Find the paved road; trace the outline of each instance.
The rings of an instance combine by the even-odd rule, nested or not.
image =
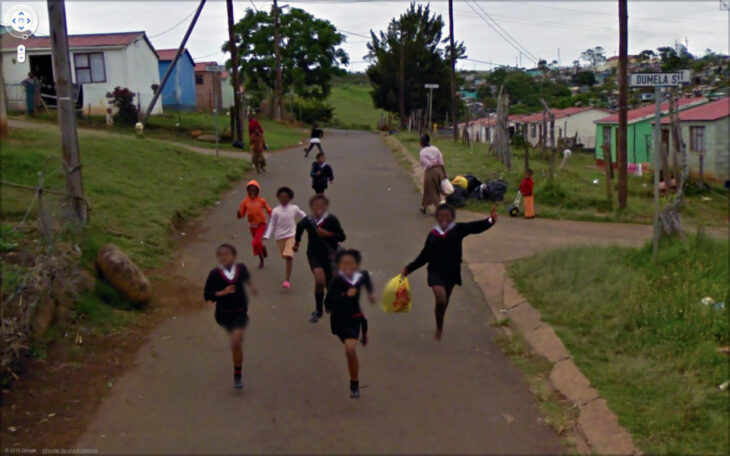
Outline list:
[[[433,341],[433,305],[423,269],[412,276],[415,299],[413,312],[405,315],[384,314],[376,307],[366,309],[370,322],[371,345],[360,351],[362,398],[354,401],[348,397],[348,379],[343,349],[324,320],[315,325],[306,321],[313,304],[311,278],[304,255],[297,256],[291,291],[280,289],[283,263],[278,258],[270,260],[265,270],[252,272],[261,294],[250,302],[251,321],[246,337],[243,393],[232,390],[230,358],[225,336],[213,321],[212,309],[190,313],[165,322],[154,331],[138,355],[135,367],[116,382],[77,447],[98,448],[101,453],[495,453],[554,453],[560,450],[559,438],[540,422],[535,399],[516,369],[492,341],[495,334],[483,297],[464,266],[465,286],[455,291],[446,321],[445,337],[440,344]],[[332,212],[339,216],[348,235],[347,245],[364,252],[364,267],[371,271],[379,287],[417,253],[432,223],[416,211],[420,197],[411,181],[376,134],[358,132],[332,132],[323,142],[337,179],[331,192]],[[205,217],[199,235],[183,249],[177,272],[201,285],[213,261],[214,246],[247,229],[244,222],[234,220],[234,213],[245,189],[243,181]],[[264,196],[273,201],[276,186],[286,184],[295,188],[298,204],[305,206],[309,195],[308,163],[299,149],[271,155],[268,173],[260,177]],[[248,234],[234,241],[248,264],[253,265]],[[502,228],[498,225],[483,236],[497,238]]]

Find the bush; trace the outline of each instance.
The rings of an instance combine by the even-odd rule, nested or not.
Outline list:
[[[110,99],[110,104],[118,109],[118,111],[114,117],[115,122],[125,125],[134,125],[138,120],[138,112],[136,107],[133,102],[135,95],[133,92],[128,89],[117,86],[113,92],[107,94],[107,98]]]
[[[294,114],[298,117],[300,121],[306,124],[311,124],[315,122],[320,122],[324,123],[328,122],[332,119],[334,110],[333,107],[323,102],[317,101],[308,101],[298,100],[293,103]]]

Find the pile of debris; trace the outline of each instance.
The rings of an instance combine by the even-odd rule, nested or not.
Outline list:
[[[446,202],[455,207],[463,207],[469,198],[494,202],[502,201],[507,190],[508,184],[504,179],[488,180],[484,183],[474,176],[470,174],[456,176],[452,181],[454,188],[454,192],[446,197]]]

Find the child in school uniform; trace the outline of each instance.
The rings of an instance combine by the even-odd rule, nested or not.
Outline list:
[[[312,167],[310,173],[312,180],[312,187],[317,194],[323,194],[328,187],[328,184],[333,184],[334,177],[332,167],[325,162],[326,158],[325,153],[321,152],[316,155],[316,161],[312,163]]]
[[[534,197],[533,190],[534,186],[533,175],[533,171],[529,168],[525,170],[525,175],[519,186],[519,190],[522,196],[524,203],[524,217],[530,219],[535,217],[534,204]]]
[[[259,257],[259,269],[264,268],[264,258],[268,255],[267,250],[262,241],[264,235],[266,231],[267,221],[267,214],[271,216],[272,210],[268,203],[264,198],[260,196],[260,184],[255,180],[250,180],[246,186],[248,196],[242,200],[237,213],[237,218],[247,217],[250,225],[250,231],[252,235],[252,246],[254,255]]]
[[[243,355],[242,348],[244,331],[248,323],[248,300],[246,292],[246,285],[253,296],[257,293],[255,288],[251,282],[249,273],[244,263],[236,263],[236,250],[231,244],[222,244],[215,250],[219,265],[209,272],[204,289],[204,299],[215,303],[215,320],[229,335],[234,371],[234,388],[239,389],[243,388],[242,375],[242,367]]]
[[[368,328],[367,321],[360,307],[360,297],[363,287],[367,293],[370,303],[374,303],[373,287],[368,271],[360,270],[361,256],[359,251],[352,249],[339,251],[336,255],[336,263],[338,271],[329,283],[326,301],[326,306],[330,311],[331,332],[337,336],[344,345],[350,377],[350,398],[359,398],[359,363],[356,351],[356,346],[362,330],[362,337],[360,341],[364,347],[368,342],[367,332]]]
[[[304,148],[305,154],[305,159],[313,148],[313,147],[317,147],[319,152],[323,152],[321,144],[321,139],[323,136],[323,131],[319,128],[317,123],[314,123],[311,130],[310,139],[310,143],[308,147]]]
[[[467,235],[483,233],[497,222],[497,209],[493,205],[490,216],[482,220],[463,223],[455,223],[455,209],[447,204],[442,204],[437,207],[435,216],[437,223],[427,237],[424,247],[415,260],[408,264],[401,273],[404,277],[427,264],[428,277],[427,282],[432,289],[435,298],[436,332],[434,338],[439,341],[442,337],[444,317],[454,286],[462,284],[460,272],[462,259],[462,241]]]
[[[274,208],[272,213],[265,233],[262,239],[267,240],[273,235],[275,239],[281,255],[286,262],[285,277],[282,287],[288,289],[291,287],[290,280],[293,262],[294,252],[293,248],[295,244],[294,236],[296,231],[297,217],[302,218],[307,214],[296,205],[290,203],[294,197],[294,193],[292,189],[288,187],[280,187],[277,191],[277,195],[280,205]]]
[[[305,231],[308,233],[307,257],[315,282],[314,294],[316,306],[310,317],[310,322],[315,323],[322,317],[326,287],[331,279],[333,270],[333,257],[339,247],[339,243],[345,241],[346,237],[338,219],[333,215],[328,213],[329,201],[325,195],[321,194],[312,195],[309,203],[311,214],[298,222],[295,234],[294,252],[298,251],[300,242]]]

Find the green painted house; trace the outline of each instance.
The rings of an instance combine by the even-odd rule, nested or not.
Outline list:
[[[651,161],[653,130],[652,124],[655,113],[655,104],[645,106],[628,111],[627,116],[628,121],[627,132],[627,154],[629,163],[646,163]],[[598,165],[603,166],[604,162],[603,144],[611,144],[611,162],[616,164],[617,158],[618,112],[609,116],[595,121],[596,127],[595,147],[596,161]],[[684,98],[679,100],[678,107],[682,110],[706,103],[708,99],[701,97],[695,98]],[[661,104],[661,111],[663,115],[669,111],[669,102]]]

